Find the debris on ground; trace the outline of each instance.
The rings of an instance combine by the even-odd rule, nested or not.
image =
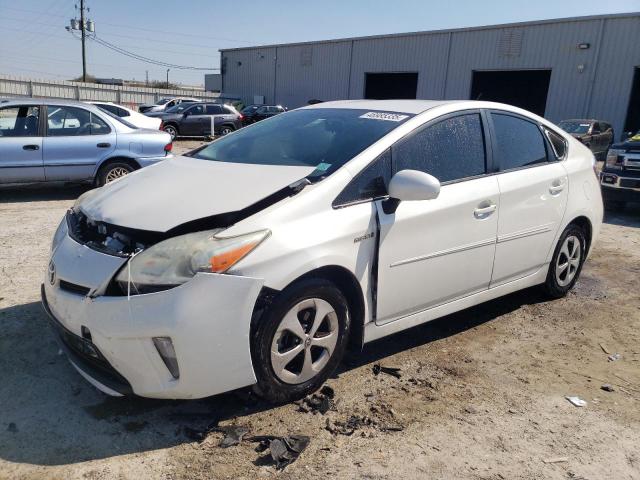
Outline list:
[[[543,463],[547,464],[551,464],[567,462],[569,461],[569,458],[567,457],[554,457],[546,459],[545,460],[544,458]]]
[[[611,362],[620,360],[622,357],[623,356],[619,353],[616,353],[608,356],[608,360],[611,361]]]
[[[18,432],[18,429],[16,423],[12,422],[10,423],[9,424],[7,430],[8,431],[12,433],[14,433]]]
[[[210,430],[208,428],[203,430],[199,430],[189,427],[184,427],[183,431],[185,436],[190,439],[195,441],[202,442],[207,436]]]
[[[611,353],[607,347],[603,343],[599,343],[600,348],[602,349],[605,354],[609,355]]]
[[[616,390],[614,388],[612,385],[608,384],[603,384],[601,387],[601,389],[608,392],[612,392]]]
[[[246,427],[242,426],[227,426],[214,429],[220,432],[224,435],[219,445],[222,448],[226,448],[240,444],[243,438],[250,430]]]
[[[377,376],[380,373],[384,373],[393,376],[398,379],[401,378],[400,368],[390,367],[386,367],[382,366],[379,364],[374,364],[372,368],[373,373]]]
[[[310,412],[314,413],[318,412],[323,415],[335,407],[333,400],[335,393],[333,388],[325,385],[320,389],[319,393],[312,394],[299,401],[295,402],[300,412],[308,413]]]
[[[299,456],[307,447],[310,442],[310,437],[303,435],[294,434],[284,437],[266,435],[247,437],[246,440],[253,442],[260,442],[256,449],[257,452],[262,452],[269,449],[271,457],[277,469],[282,469],[296,460]]]
[[[565,398],[576,407],[583,407],[587,405],[586,401],[576,396],[566,396]]]
[[[333,420],[327,419],[325,425],[325,429],[334,435],[340,435],[351,436],[357,430],[368,427],[384,432],[401,431],[405,428],[395,420],[395,411],[389,406],[385,404],[371,405],[370,411],[374,416],[352,414],[345,420]]]

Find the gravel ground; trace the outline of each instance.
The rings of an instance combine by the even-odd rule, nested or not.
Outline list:
[[[350,354],[338,374],[327,383],[335,390],[334,405],[326,414],[301,412],[297,404],[269,407],[244,390],[198,401],[161,401],[108,398],[86,383],[59,353],[39,303],[39,286],[46,266],[50,240],[60,217],[82,191],[80,187],[0,189],[0,369],[3,373],[0,395],[0,478],[67,479],[148,478],[178,479],[199,478],[343,478],[604,479],[640,479],[640,206],[629,207],[623,212],[607,215],[600,238],[575,289],[564,299],[549,302],[534,288],[434,321],[367,346],[362,354]],[[298,460],[279,473],[250,441],[224,450],[218,446],[222,434],[211,432],[201,444],[191,438],[190,429],[200,430],[213,423],[246,426],[252,434],[305,434],[312,440]],[[371,373],[374,363],[401,368],[401,378]],[[328,431],[353,417],[357,420],[351,436]],[[576,394],[588,402],[584,408],[573,407],[564,396]],[[201,142],[176,142],[176,150],[193,148]],[[619,361],[608,361],[606,351],[623,355]],[[606,383],[613,385],[613,393],[600,389]]]

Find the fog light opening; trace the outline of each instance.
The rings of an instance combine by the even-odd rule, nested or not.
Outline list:
[[[153,342],[157,350],[165,365],[175,380],[180,377],[179,369],[174,347],[170,337],[153,337]]]

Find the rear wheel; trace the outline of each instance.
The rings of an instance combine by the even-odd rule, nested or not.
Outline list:
[[[575,225],[569,225],[562,234],[556,247],[549,269],[546,281],[544,287],[547,293],[554,298],[564,297],[575,284],[580,274],[586,255],[586,237],[583,229]]]
[[[96,186],[100,187],[127,175],[136,169],[128,163],[119,161],[115,161],[104,165],[100,170],[96,178]]]
[[[222,126],[220,130],[220,135],[223,136],[233,132],[234,131],[233,127],[229,126]]]
[[[257,379],[256,391],[268,401],[277,403],[286,402],[302,398],[320,387],[335,370],[342,358],[347,344],[350,325],[350,318],[346,300],[340,291],[331,282],[321,279],[308,279],[296,283],[284,290],[259,320],[252,332],[251,345],[252,358]]]

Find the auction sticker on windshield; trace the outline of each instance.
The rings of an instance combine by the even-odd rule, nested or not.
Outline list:
[[[395,122],[399,122],[409,117],[408,115],[396,114],[397,113],[375,112],[368,112],[360,116],[360,118],[391,121]]]

